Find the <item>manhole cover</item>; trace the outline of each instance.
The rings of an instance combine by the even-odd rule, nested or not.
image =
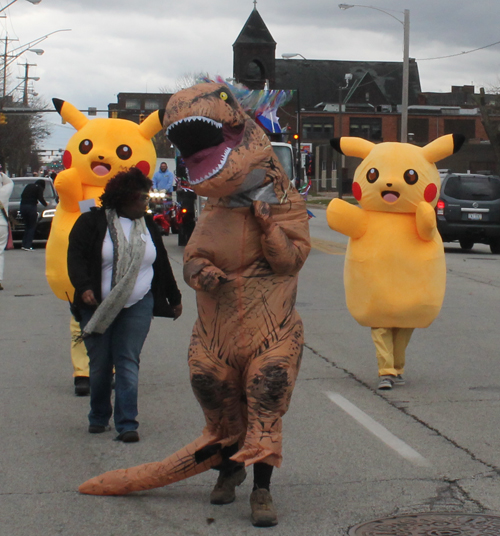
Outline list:
[[[444,513],[442,514],[419,514],[398,516],[375,520],[352,527],[347,536],[500,536],[500,516],[476,514],[464,514]]]

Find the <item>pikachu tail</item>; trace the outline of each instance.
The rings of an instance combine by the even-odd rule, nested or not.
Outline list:
[[[172,483],[183,480],[206,471],[211,468],[219,465],[222,461],[221,451],[223,446],[219,443],[211,444],[207,442],[207,436],[202,436],[162,461],[143,464],[135,467],[107,472],[85,482],[79,486],[79,492],[83,494],[98,495],[124,495],[136,491],[141,491],[165,486]]]

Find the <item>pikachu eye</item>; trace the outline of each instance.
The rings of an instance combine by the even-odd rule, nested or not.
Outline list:
[[[414,185],[418,180],[418,174],[415,170],[411,169],[408,170],[404,172],[404,179],[406,183],[410,185]]]
[[[116,150],[117,155],[120,159],[125,160],[129,159],[132,155],[132,151],[130,147],[126,145],[120,145]]]
[[[85,155],[89,153],[92,149],[93,148],[93,144],[89,139],[85,139],[80,143],[79,148],[80,153]]]
[[[223,91],[220,93],[220,97],[223,101],[227,101],[228,99],[229,98],[227,93]]]
[[[367,181],[372,184],[373,183],[379,178],[379,172],[376,168],[372,168],[370,169],[369,169],[366,175]]]

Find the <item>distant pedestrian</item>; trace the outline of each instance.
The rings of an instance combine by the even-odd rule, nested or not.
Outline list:
[[[47,206],[47,203],[44,198],[43,194],[45,187],[45,180],[40,179],[32,183],[28,184],[24,189],[21,195],[20,212],[25,225],[25,230],[22,241],[22,250],[27,251],[33,251],[32,244],[34,238],[38,217],[37,205],[39,201],[43,206]]]
[[[168,170],[168,166],[166,162],[162,162],[159,169],[153,176],[153,189],[160,190],[164,190],[170,194],[173,192],[174,180],[175,178],[173,173]]]
[[[114,424],[119,435],[116,439],[127,443],[139,441],[137,416],[138,382],[140,354],[150,327],[152,316],[170,316],[175,319],[182,314],[181,298],[159,230],[151,217],[144,215],[148,205],[151,182],[139,169],[132,167],[128,171],[119,173],[106,184],[101,200],[102,206],[83,213],[75,223],[69,235],[68,258],[68,275],[75,289],[73,311],[81,327],[90,362],[90,393],[89,434],[106,432],[113,411],[111,401],[113,366],[115,367],[115,395]]]
[[[9,232],[8,209],[8,202],[13,190],[13,181],[4,173],[0,172],[0,290],[4,290],[2,285],[4,272],[4,251],[7,243]]]

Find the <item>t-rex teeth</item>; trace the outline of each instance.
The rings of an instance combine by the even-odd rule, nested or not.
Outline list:
[[[227,161],[228,157],[231,152],[231,148],[227,147],[221,157],[220,163],[211,171],[204,176],[196,180],[189,179],[190,184],[196,185],[201,183],[209,179],[219,172],[223,168]],[[189,172],[187,177],[189,178]]]
[[[208,123],[216,127],[217,128],[222,129],[222,123],[216,121],[210,118],[202,116],[191,116],[186,118],[181,119],[171,124],[167,129],[167,136],[171,129],[176,126],[183,123],[187,123],[195,121],[200,121]]]

